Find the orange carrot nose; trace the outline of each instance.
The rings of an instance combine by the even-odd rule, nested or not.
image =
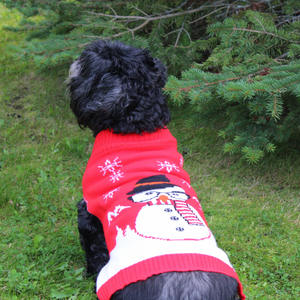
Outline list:
[[[160,195],[159,197],[159,201],[160,200],[165,203],[168,201],[166,200],[169,200],[168,196],[164,195]]]

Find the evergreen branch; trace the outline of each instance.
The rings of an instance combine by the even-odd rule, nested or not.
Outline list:
[[[178,33],[174,47],[175,49],[177,45],[179,41],[179,39],[181,34],[184,29],[184,26],[187,16],[186,14],[184,21],[183,20],[182,25],[180,29],[179,28],[179,33]],[[189,38],[190,38],[190,37],[188,34]]]
[[[282,58],[287,56],[288,54],[288,52],[285,53],[275,58],[274,61],[277,62],[277,60],[281,59]]]
[[[263,25],[260,21],[259,19],[254,16],[254,17],[260,24],[264,32],[266,32],[266,31]]]
[[[155,34],[152,39],[152,41],[155,39],[158,33],[161,26],[161,20],[160,20],[157,28],[155,32]]]
[[[273,107],[272,116],[274,116],[275,119],[276,117],[276,110],[277,98],[275,94],[274,99]]]
[[[204,6],[199,6],[201,7],[192,10],[181,12],[171,14],[161,15],[160,15],[156,17],[151,16],[147,17],[139,16],[129,16],[111,15],[102,13],[98,13],[87,11],[86,12],[90,14],[106,17],[108,17],[114,19],[121,19],[140,20],[145,20],[152,21],[169,18],[175,17],[179,16],[192,14],[203,10],[208,7]]]
[[[100,24],[70,24],[74,27],[83,27],[98,28],[96,27],[104,28],[117,29],[121,29],[121,27],[107,26]]]
[[[226,152],[232,152],[235,150],[233,149],[239,148],[244,144],[246,143],[243,141],[239,143],[229,143],[225,144],[227,145],[226,149],[223,150]]]
[[[256,76],[266,71],[264,69],[255,73],[247,75],[236,77],[231,78],[227,78],[225,79],[212,82],[207,82],[203,84],[203,83],[198,85],[186,87],[184,88],[180,88],[177,90],[187,92],[194,88],[197,88],[203,86],[203,85],[206,86],[214,85],[220,83],[242,79],[246,77],[252,78],[250,77]],[[262,89],[261,91],[263,91]]]
[[[283,24],[291,21],[289,20],[291,19],[285,19],[285,20],[277,24],[276,27],[278,27]],[[300,13],[300,10],[299,10],[292,12],[292,13],[285,16],[286,17],[291,16],[291,15]],[[298,16],[292,17],[293,20],[299,19],[300,18],[299,14]]]
[[[143,27],[151,21],[145,21],[145,22],[138,26],[132,29],[128,29],[127,31],[118,33],[119,34],[112,35],[108,37],[106,35],[105,37],[97,36],[81,35],[81,37],[87,38],[102,39],[111,39],[119,37],[130,32],[131,32],[133,36],[134,32],[138,30]],[[91,43],[92,42],[88,42],[81,44],[77,44],[73,46],[64,48],[58,49],[55,51],[48,52],[50,56],[51,55],[55,53],[58,53],[66,51],[84,47]],[[43,55],[47,53],[47,51],[37,52],[38,51],[33,51],[34,54],[39,55]],[[76,38],[77,40],[80,36],[77,36]],[[67,36],[66,39],[68,39]]]
[[[174,8],[169,10],[165,11],[165,13],[169,13],[168,14],[179,9],[185,5],[185,3],[186,5],[188,1],[187,0],[181,3],[181,4]]]
[[[188,32],[185,28],[183,28],[183,32],[184,30],[189,38],[190,42],[192,42],[192,40]]]
[[[265,49],[264,49],[262,53],[263,53],[272,48],[277,45],[275,44],[277,43],[275,43],[271,45]],[[274,60],[275,62],[275,59]]]
[[[180,31],[180,32],[184,31],[187,35],[189,38],[190,42],[192,42],[192,40],[187,30],[183,28],[179,28],[181,29],[178,29],[168,33],[169,34],[164,35],[164,37],[165,37],[173,33]],[[190,47],[185,47],[179,46],[177,45],[179,37],[180,34],[178,34],[176,42],[173,48],[183,48],[185,49]]]
[[[205,18],[208,17],[208,16],[213,14],[218,11],[223,9],[224,8],[229,6],[225,6],[223,7],[222,7],[211,12],[197,19],[190,22],[188,23],[191,24],[192,24],[199,21],[200,20]]]
[[[149,17],[149,15],[141,10],[137,7],[135,7],[133,8],[137,10],[146,16]]]
[[[299,120],[297,118],[293,118],[293,120],[291,120],[289,125],[285,127],[284,131],[282,132],[286,133],[289,129],[290,127],[294,127],[292,126]]]
[[[248,77],[249,79],[255,76],[262,74],[266,72],[266,71],[265,67],[264,69],[254,73],[242,76],[229,78],[224,79],[212,82],[207,82],[192,86],[185,87],[181,88],[174,88],[174,89],[168,88],[168,90],[177,90],[181,92],[188,92],[194,88],[198,88],[202,86],[206,86],[205,87],[203,91],[204,93],[205,91],[208,86],[215,85],[221,83],[238,80],[241,79]],[[266,92],[268,91],[267,88],[265,89],[252,89],[253,91],[258,92]],[[229,87],[228,91],[243,91],[243,89],[239,88],[241,89],[235,88],[236,89],[230,88]],[[294,81],[284,86],[286,87],[292,84],[298,83],[300,81]],[[294,70],[287,70],[291,72]],[[203,80],[205,80],[204,77]]]
[[[252,137],[253,140],[255,137],[256,130],[256,126],[254,126]]]
[[[116,11],[109,5],[105,5],[112,10],[115,14],[116,15],[117,15]]]
[[[281,138],[279,134],[278,135],[277,131],[272,128],[268,128],[268,131],[273,133],[274,137],[275,135],[279,141]]]
[[[242,28],[232,27],[228,27],[230,28],[225,28],[211,29],[211,31],[231,30],[236,31],[241,31],[257,33],[261,34],[270,35],[277,38],[285,40],[291,43],[294,43],[299,44],[300,42],[300,41],[291,40],[287,38],[280,36],[270,32],[264,31],[255,30],[251,29]]]
[[[99,3],[97,0],[98,4],[97,2],[97,6],[93,5],[85,4],[84,7],[87,8],[97,8],[99,6],[105,7],[109,7],[109,5],[104,3],[102,4],[103,3]],[[114,3],[113,2],[114,6],[123,6],[128,4],[132,2],[133,1],[124,1],[120,2]],[[93,2],[95,1],[91,1],[89,2]]]
[[[134,39],[134,32],[142,28],[147,25],[150,21],[151,20],[146,20],[145,22],[138,26],[133,29],[128,29],[128,32],[129,30],[132,34]],[[114,36],[112,37],[117,37],[122,35],[126,33],[126,32],[118,34],[117,34]]]
[[[258,92],[265,92],[268,90],[266,89],[252,89],[253,91]],[[228,91],[243,91],[243,89],[237,89],[229,88]]]
[[[128,29],[127,31],[118,33],[119,34],[112,35],[108,37],[95,36],[91,36],[83,35],[83,37],[99,39],[101,40],[104,39],[112,39],[118,37],[119,37],[130,32],[132,33],[133,38],[134,40],[134,32],[140,29],[149,23],[151,21],[145,21],[145,22],[138,26],[132,29]],[[56,52],[59,52],[76,48],[77,47],[81,48],[86,46],[87,45],[91,43],[92,42],[89,42],[69,48],[61,49],[58,51]]]
[[[25,26],[27,27],[19,28],[14,27],[16,31],[20,32],[22,31],[26,31],[40,29],[48,28],[48,26]],[[4,26],[3,29],[11,29],[6,27],[8,26]]]
[[[223,57],[234,49],[234,46],[232,46],[229,50],[224,53],[220,59],[223,58]]]
[[[237,80],[242,78],[244,77],[233,77],[235,78],[230,78],[226,79],[213,82],[209,83],[208,82],[204,83],[204,87],[205,86],[208,86],[224,82],[229,81]],[[191,86],[183,88],[180,88],[179,91],[182,91],[187,92],[194,88],[197,88],[202,86],[203,84],[198,84],[200,85]]]

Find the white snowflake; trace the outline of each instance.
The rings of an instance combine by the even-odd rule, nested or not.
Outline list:
[[[202,209],[202,207],[198,199],[196,198],[198,197],[193,196],[192,199],[196,200],[198,203],[201,209]]]
[[[124,177],[123,175],[125,174],[119,170],[116,172],[115,171],[113,175],[110,175],[111,180],[109,181],[113,181],[114,184],[115,182],[120,180],[120,179]]]
[[[159,167],[161,167],[157,170],[160,171],[164,169],[166,169],[169,174],[174,168],[178,173],[179,171],[179,167],[174,164],[172,164],[167,161],[162,162],[158,161],[157,162]]]
[[[114,219],[113,218],[118,216],[122,210],[127,209],[125,208],[129,208],[132,206],[123,206],[119,205],[117,206],[116,206],[113,212],[108,212],[107,217],[107,218],[110,226],[110,222]]]
[[[118,161],[117,162],[118,158],[117,156],[112,163],[108,158],[105,162],[105,166],[98,166],[99,169],[100,167],[100,172],[103,172],[103,175],[104,177],[107,171],[113,173],[110,177],[111,179],[109,180],[114,182],[112,183],[114,183],[124,177],[124,173],[119,170],[116,170],[116,168],[119,168],[123,166],[118,164],[122,163],[120,162],[122,161]]]
[[[189,183],[182,179],[182,183],[185,184],[190,188],[191,187]]]
[[[179,163],[180,167],[182,167],[184,163],[184,161],[183,156],[180,156],[180,162]]]
[[[104,201],[105,199],[105,203],[106,203],[108,198],[113,198],[114,191],[115,192],[120,190],[120,188],[117,188],[104,195],[103,196]]]

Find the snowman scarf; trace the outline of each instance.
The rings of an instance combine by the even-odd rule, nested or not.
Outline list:
[[[131,283],[162,273],[176,271],[182,272],[199,270],[209,272],[218,272],[235,278],[239,283],[239,292],[241,299],[245,299],[240,282],[236,273],[232,267],[225,252],[219,248],[208,226],[195,192],[190,185],[190,179],[188,175],[183,169],[183,157],[177,152],[177,142],[168,129],[161,129],[154,133],[132,134],[114,134],[108,130],[99,133],[95,140],[94,147],[83,178],[83,194],[89,212],[101,220],[110,257],[109,261],[100,272],[97,279],[97,295],[100,300],[109,300],[113,293]]]
[[[168,200],[167,204],[165,201],[160,200],[156,200],[155,203],[151,202],[148,203],[148,205],[161,205],[172,204],[176,210],[189,224],[198,225],[203,226],[203,223],[202,223],[188,206],[185,201],[179,200]]]

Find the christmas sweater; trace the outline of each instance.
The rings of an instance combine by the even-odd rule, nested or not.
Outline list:
[[[108,262],[100,272],[96,283],[97,295],[100,300],[109,300],[113,293],[129,284],[140,280],[144,280],[153,275],[175,271],[182,272],[198,270],[225,274],[234,278],[239,282],[238,292],[242,300],[245,299],[240,282],[225,252],[218,247],[205,219],[202,209],[195,192],[191,186],[189,176],[183,169],[183,156],[177,152],[177,142],[168,129],[162,129],[153,133],[133,134],[114,134],[108,130],[100,132],[96,137],[93,150],[87,165],[83,180],[83,195],[86,202],[88,211],[99,218],[102,223],[110,258]]]

